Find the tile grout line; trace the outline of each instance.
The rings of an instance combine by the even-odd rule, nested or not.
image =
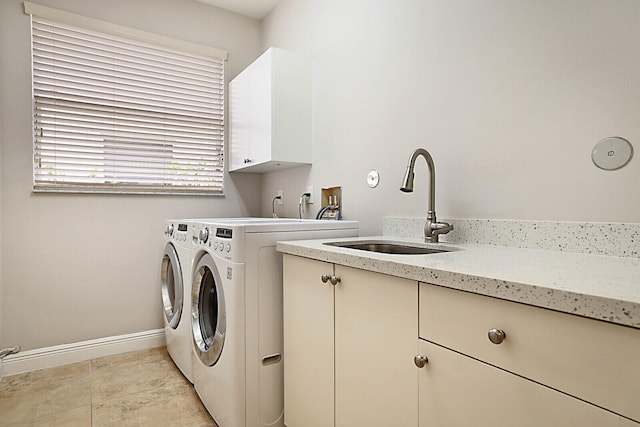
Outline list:
[[[93,427],[94,423],[93,414],[93,397],[94,399],[93,392],[93,368],[94,360],[96,359],[91,359],[89,362],[89,373],[90,395],[90,423],[91,427]]]

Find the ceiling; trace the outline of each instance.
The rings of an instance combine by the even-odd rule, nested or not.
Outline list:
[[[197,1],[230,11],[259,20],[263,19],[267,13],[271,11],[280,0],[197,0]]]

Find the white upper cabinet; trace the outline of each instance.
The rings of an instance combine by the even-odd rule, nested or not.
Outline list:
[[[229,86],[230,136],[230,171],[237,171],[262,173],[311,163],[312,158],[311,135],[311,63],[309,58],[279,48],[270,48],[230,82]]]

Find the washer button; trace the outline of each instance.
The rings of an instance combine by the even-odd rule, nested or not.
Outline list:
[[[226,247],[226,251],[229,252],[230,252],[231,248],[230,244],[227,244]]]

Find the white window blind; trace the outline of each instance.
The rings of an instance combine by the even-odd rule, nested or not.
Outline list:
[[[190,53],[108,33],[104,33],[50,20],[32,15],[33,88],[34,106],[34,191],[48,191],[219,194],[223,192],[224,109],[224,58]]]

